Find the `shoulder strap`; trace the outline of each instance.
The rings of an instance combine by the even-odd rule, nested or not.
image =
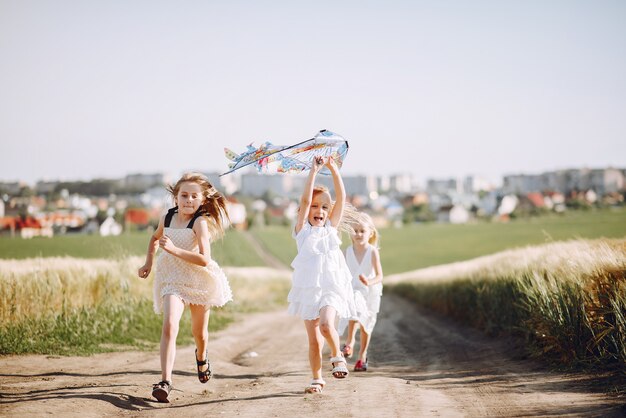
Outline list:
[[[199,209],[194,215],[193,217],[188,224],[187,227],[188,228],[192,229],[193,227],[193,225],[196,219],[202,216],[208,216],[210,215],[206,212]]]
[[[169,227],[173,216],[177,211],[178,213],[178,207],[176,206],[170,209],[169,209],[165,217],[164,223],[164,227]]]

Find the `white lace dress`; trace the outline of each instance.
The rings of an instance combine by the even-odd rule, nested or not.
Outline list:
[[[163,296],[170,294],[178,296],[185,304],[195,304],[209,307],[216,306],[222,306],[232,299],[232,292],[228,281],[223,271],[213,259],[207,267],[198,266],[172,255],[165,251],[161,251],[157,259],[154,286],[154,310],[158,313],[162,312],[162,306]],[[186,250],[198,252],[198,245],[195,233],[191,228],[178,228],[164,227],[164,234],[168,236],[176,246]]]
[[[338,317],[350,318],[356,314],[351,283],[351,276],[340,248],[341,242],[338,235],[338,231],[328,221],[324,227],[313,227],[307,222],[299,232],[293,235],[297,243],[298,253],[291,265],[294,269],[292,277],[292,287],[288,296],[288,313],[299,317],[305,320],[313,320],[319,318],[321,308],[325,306],[332,306],[337,312]]]
[[[352,276],[352,284],[357,311],[357,315],[349,319],[357,320],[364,328],[367,333],[371,334],[376,323],[378,313],[380,309],[380,305],[382,294],[382,282],[369,286],[364,285],[359,279],[359,275],[363,275],[369,280],[373,279],[376,275],[372,261],[372,256],[373,246],[368,244],[365,254],[360,262],[356,259],[353,246],[349,246],[346,250],[346,261]],[[339,331],[341,335],[347,326],[347,320],[341,320],[339,326]]]

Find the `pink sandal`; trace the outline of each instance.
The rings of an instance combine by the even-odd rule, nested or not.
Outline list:
[[[344,344],[341,349],[341,351],[343,354],[345,358],[351,358],[353,354],[353,349],[351,345]]]

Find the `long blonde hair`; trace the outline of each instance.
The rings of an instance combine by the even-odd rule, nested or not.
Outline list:
[[[198,210],[208,217],[208,228],[212,240],[222,238],[226,230],[225,223],[226,219],[230,225],[230,219],[226,208],[227,202],[225,198],[209,181],[203,174],[195,172],[184,173],[174,185],[169,185],[165,188],[172,195],[175,201],[182,183],[196,183],[201,187],[203,196],[203,202]]]

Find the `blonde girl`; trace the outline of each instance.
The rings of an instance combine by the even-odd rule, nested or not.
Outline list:
[[[303,319],[309,342],[308,353],[312,377],[310,384],[305,389],[305,393],[320,393],[326,384],[322,376],[322,351],[325,341],[329,345],[331,353],[332,377],[340,379],[348,375],[347,364],[339,348],[340,341],[335,326],[336,317],[351,317],[356,314],[351,286],[351,277],[340,248],[340,241],[337,228],[341,225],[346,203],[346,193],[338,167],[332,158],[315,157],[300,200],[300,205],[293,235],[297,243],[298,253],[292,263],[294,270],[292,280],[292,288],[288,296],[288,312]],[[316,175],[326,165],[332,174],[336,198],[334,203],[329,192],[325,187],[314,187]]]
[[[192,332],[196,345],[196,363],[199,382],[206,383],[210,379],[212,371],[208,358],[208,323],[211,306],[221,306],[233,299],[227,277],[211,256],[210,242],[223,236],[225,227],[224,223],[228,218],[225,198],[211,184],[205,176],[199,173],[186,173],[174,185],[168,187],[175,204],[160,220],[157,228],[149,242],[145,264],[138,271],[139,278],[146,278],[152,269],[153,261],[157,248],[161,249],[157,260],[154,284],[154,308],[157,313],[163,312],[163,325],[160,345],[161,381],[153,386],[152,395],[160,402],[169,402],[168,397],[172,388],[172,373],[176,350],[176,339],[179,328],[179,323],[186,304],[190,307]]]
[[[352,284],[357,311],[357,315],[349,321],[342,320],[339,327],[342,334],[347,324],[348,330],[346,342],[342,347],[342,352],[347,358],[352,358],[358,324],[360,332],[360,346],[359,355],[354,367],[354,372],[367,371],[368,367],[367,351],[371,340],[371,335],[375,325],[380,307],[382,288],[383,274],[378,247],[379,234],[370,216],[364,213],[360,213],[357,221],[353,226],[353,231],[351,235],[352,245],[346,249],[346,261],[352,276]]]

